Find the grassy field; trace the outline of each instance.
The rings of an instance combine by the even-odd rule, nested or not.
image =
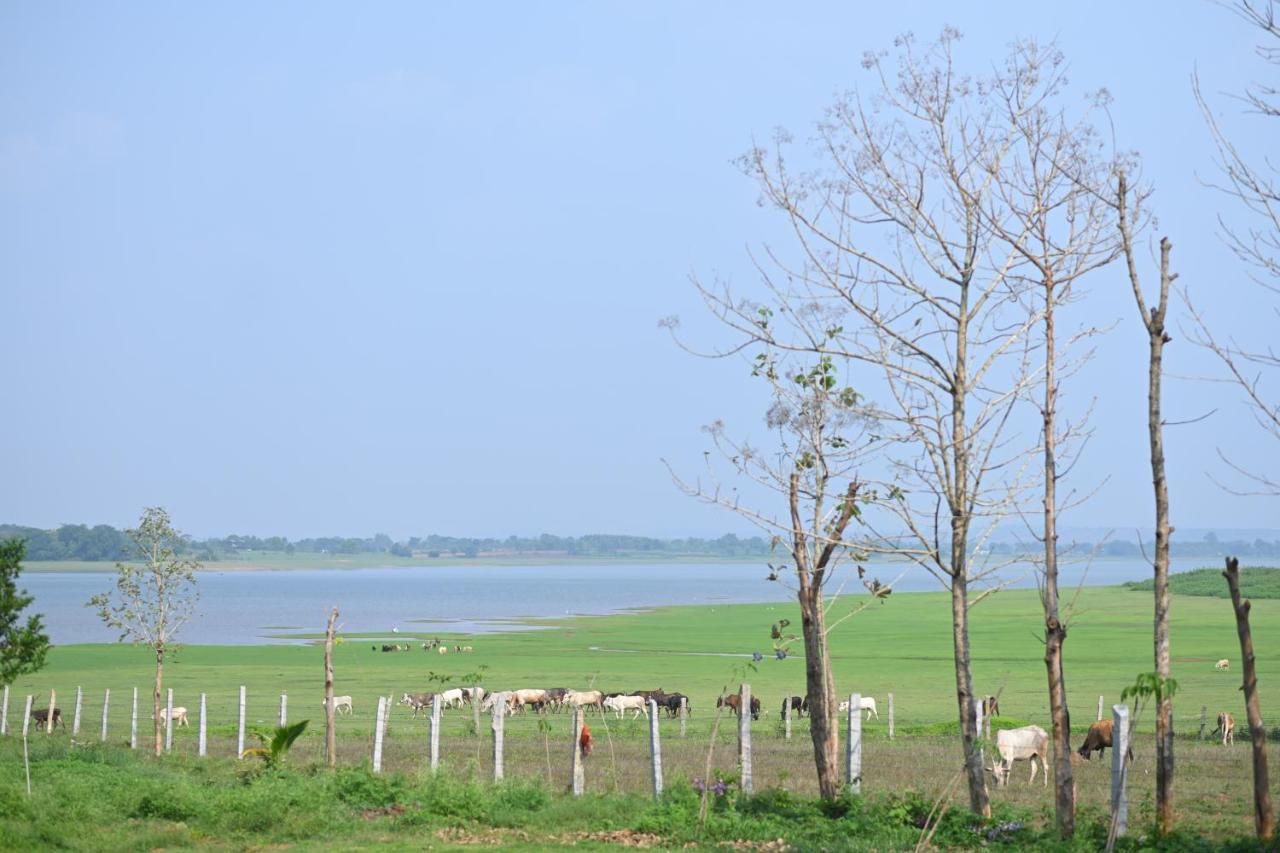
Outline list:
[[[473,654],[425,654],[410,631],[401,635],[413,651],[385,654],[350,636],[336,649],[337,692],[355,696],[355,714],[339,719],[343,766],[367,765],[377,697],[478,680],[492,690],[548,685],[623,690],[660,687],[692,696],[693,718],[683,739],[675,721],[663,721],[664,766],[670,780],[704,777],[710,747],[711,767],[731,775],[736,767],[732,725],[723,719],[713,748],[714,697],[746,680],[764,701],[765,715],[756,727],[756,789],[777,787],[802,796],[814,791],[806,724],[799,721],[792,741],[781,739],[778,710],[783,694],[803,692],[803,663],[798,649],[785,661],[772,659],[768,628],[782,617],[799,623],[795,605],[774,604],[679,608],[544,623],[544,631],[443,638],[475,647]],[[838,690],[876,696],[882,717],[866,724],[865,789],[874,796],[939,795],[959,765],[950,634],[949,601],[943,594],[898,594],[843,623],[831,635]],[[1179,733],[1178,802],[1181,817],[1212,840],[1246,836],[1251,832],[1249,751],[1245,741],[1228,748],[1196,739],[1202,704],[1211,719],[1222,709],[1243,719],[1235,628],[1229,604],[1212,598],[1176,597],[1173,610],[1174,675],[1181,684],[1175,705]],[[233,756],[238,686],[249,688],[249,727],[265,730],[274,723],[281,691],[288,692],[290,720],[310,718],[317,727],[298,744],[294,761],[302,767],[319,758],[321,746],[322,651],[315,645],[186,647],[167,668],[166,685],[175,689],[175,703],[191,708],[192,728],[177,731],[174,761],[193,762],[198,693],[207,693],[213,756]],[[1081,591],[1066,646],[1067,676],[1078,733],[1094,718],[1100,693],[1109,706],[1137,673],[1151,669],[1150,594],[1097,587]],[[974,612],[972,638],[976,684],[982,693],[1001,692],[1005,725],[1033,722],[1048,727],[1036,592],[1007,590],[983,602]],[[146,706],[153,665],[146,650],[115,645],[57,647],[44,671],[14,684],[9,721],[19,718],[21,697],[55,690],[69,722],[77,686],[86,691],[81,740],[98,740],[104,688],[112,689],[108,739],[113,745],[127,740],[130,691],[136,685]],[[645,722],[591,719],[598,746],[588,771],[588,787],[596,793],[642,799],[649,781]],[[566,779],[570,720],[552,715],[548,726],[531,716],[508,721],[507,775],[559,791]],[[449,713],[443,731],[445,775],[462,783],[487,778],[491,767],[485,719],[477,738],[470,711]],[[1280,657],[1267,654],[1280,643],[1280,601],[1256,601],[1253,616],[1263,711],[1280,701]],[[387,768],[414,776],[425,762],[427,725],[397,706],[386,750]],[[1142,715],[1131,810],[1139,827],[1151,814],[1151,714]],[[1018,767],[1015,784],[994,794],[997,801],[1023,809],[1038,826],[1051,811],[1051,791],[1025,785],[1026,768]],[[1079,762],[1078,788],[1082,805],[1101,813],[1109,782],[1108,763]],[[894,693],[898,738],[887,740],[887,694]],[[1232,672],[1216,672],[1212,663],[1223,656],[1232,660]],[[855,603],[844,598],[832,610],[836,618]],[[46,774],[39,764],[32,771],[37,790]],[[759,650],[769,656],[753,665],[749,653]],[[3,784],[17,783],[11,771]]]

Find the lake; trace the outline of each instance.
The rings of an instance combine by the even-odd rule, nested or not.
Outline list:
[[[198,576],[200,599],[196,616],[179,634],[179,641],[194,644],[236,645],[275,642],[270,635],[323,631],[330,607],[340,607],[340,629],[347,632],[429,631],[478,633],[527,627],[511,620],[604,614],[666,605],[709,605],[794,600],[794,593],[780,582],[766,581],[767,567],[754,564],[576,563],[557,565],[501,566],[485,565],[272,571],[202,571]],[[117,638],[84,603],[94,594],[113,587],[113,573],[49,573],[22,574],[19,585],[36,598],[31,609],[41,614],[55,644],[111,642]],[[1138,560],[1096,559],[1090,568],[1076,563],[1063,565],[1061,587],[1076,586],[1084,576],[1088,585],[1107,585],[1150,577],[1150,567]],[[892,563],[870,563],[867,574],[889,582],[906,569],[897,591],[937,591],[941,586],[923,570]],[[848,594],[864,591],[854,572],[841,570],[828,588],[832,593],[843,583]],[[1035,586],[1026,566],[1005,571],[1015,587]],[[1201,567],[1207,561],[1198,559],[1174,560],[1174,571]]]

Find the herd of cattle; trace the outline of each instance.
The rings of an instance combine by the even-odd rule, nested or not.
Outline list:
[[[619,718],[631,710],[636,717],[648,715],[647,705],[650,699],[671,716],[678,715],[683,701],[686,712],[691,708],[688,697],[681,693],[667,693],[661,689],[636,691],[632,693],[607,693],[596,690],[573,690],[566,688],[535,688],[514,690],[502,693],[486,691],[483,687],[454,688],[435,693],[404,693],[399,703],[412,709],[414,717],[438,703],[442,709],[460,708],[478,703],[481,712],[490,712],[498,702],[505,700],[508,714],[524,714],[528,709],[538,713],[557,712],[569,708],[595,709],[599,712],[614,711]]]

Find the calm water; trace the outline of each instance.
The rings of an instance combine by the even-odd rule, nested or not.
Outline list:
[[[197,644],[255,644],[281,633],[323,632],[329,608],[339,606],[341,630],[353,632],[431,631],[483,632],[510,628],[503,620],[597,614],[664,605],[766,602],[794,598],[790,588],[765,580],[766,568],[752,564],[576,564],[568,565],[518,566],[464,566],[199,573],[200,601],[197,614],[179,635],[182,642]],[[19,582],[35,599],[32,609],[42,614],[52,641],[59,644],[114,641],[115,637],[83,603],[113,585],[113,574],[103,573],[24,573]],[[1088,585],[1105,585],[1150,577],[1150,568],[1137,560],[1098,560],[1087,570]],[[938,583],[921,569],[910,569],[896,587],[901,591],[938,590]],[[891,564],[870,564],[868,573],[888,582],[905,568]],[[1086,567],[1069,564],[1062,569],[1064,587],[1078,583]],[[846,572],[834,578],[832,591],[847,581],[846,592],[862,591],[855,574]],[[1198,567],[1203,560],[1175,560],[1174,571]],[[1013,586],[1034,586],[1034,578],[1027,576]],[[1006,577],[1019,577],[1026,568],[1005,571]]]

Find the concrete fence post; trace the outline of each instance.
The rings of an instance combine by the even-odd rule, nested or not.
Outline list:
[[[681,738],[686,737],[686,728],[688,717],[688,709],[687,698],[682,696],[680,700],[679,715],[680,724],[679,733]]]
[[[861,771],[862,755],[862,720],[861,697],[860,693],[853,693],[849,695],[848,726],[846,745],[846,781],[852,793],[856,794],[860,793],[862,777]]]
[[[8,685],[3,686],[3,697],[0,703],[0,735],[8,735],[8,714],[10,689]]]
[[[199,757],[207,757],[207,751],[206,694],[201,692],[200,697],[198,753]]]
[[[981,700],[974,696],[973,700],[975,731],[976,738],[983,738],[984,716],[983,709]],[[979,760],[981,765],[985,766],[985,751],[979,748]]]
[[[34,697],[31,695],[27,695],[25,704],[25,708],[23,717],[22,736],[24,740],[28,737],[29,725]]]
[[[480,722],[481,714],[480,709],[481,701],[477,698],[479,685],[473,685],[472,690],[472,700],[473,720],[476,737],[480,737]]]
[[[1199,729],[1198,736],[1198,740],[1204,740],[1207,723],[1207,706],[1202,704],[1200,715]]]
[[[1098,698],[1097,711],[1097,720],[1102,720],[1104,711],[1104,696],[1100,694]]]
[[[287,722],[287,692],[282,692],[280,697],[279,714],[279,726],[282,727],[286,726]]]
[[[585,709],[579,705],[574,708],[572,753],[571,766],[571,787],[573,796],[581,796],[584,792],[585,787],[584,758],[581,740],[585,721]]]
[[[382,765],[382,758],[383,740],[385,728],[385,716],[386,696],[379,696],[376,718],[372,762],[372,771],[380,774]]]
[[[55,720],[56,702],[56,690],[51,690],[50,695],[50,699],[46,721],[46,734],[51,734]]]
[[[173,730],[174,726],[173,715],[173,688],[167,688],[167,694],[166,709],[165,730],[164,749],[166,753],[171,751]]]
[[[508,700],[508,693],[499,693],[498,700],[494,703],[491,726],[493,737],[493,778],[496,783],[504,779],[504,741],[505,719]]]
[[[1126,757],[1130,747],[1129,740],[1129,708],[1124,705],[1113,705],[1113,746],[1111,762],[1111,811],[1116,827],[1116,837],[1124,836],[1127,829],[1127,762]]]
[[[135,686],[132,690],[132,704],[131,717],[130,740],[130,749],[137,749],[138,721],[138,688]]]
[[[237,758],[240,759],[244,758],[245,746],[246,701],[246,687],[241,685],[239,689],[238,718],[237,753]]]
[[[101,741],[106,743],[108,732],[109,707],[110,691],[108,687],[104,692],[104,698],[101,723]]]
[[[442,703],[433,701],[430,723],[430,742],[429,746],[430,766],[432,773],[437,772],[439,763],[440,732]]]
[[[783,711],[784,733],[784,739],[788,740],[792,737],[791,703],[790,696],[784,697]]]
[[[660,799],[663,789],[663,777],[660,738],[660,720],[658,712],[658,704],[651,697],[648,701],[649,708],[650,740],[653,794],[655,799]]]
[[[79,685],[77,688],[72,730],[72,737],[78,737],[81,725],[82,703],[82,689]]]
[[[740,790],[747,795],[753,793],[752,764],[751,729],[752,716],[751,711],[751,688],[749,684],[744,683],[740,685],[739,702],[739,729],[738,734],[740,781]]]
[[[894,693],[888,693],[888,739],[893,740],[895,736]]]

